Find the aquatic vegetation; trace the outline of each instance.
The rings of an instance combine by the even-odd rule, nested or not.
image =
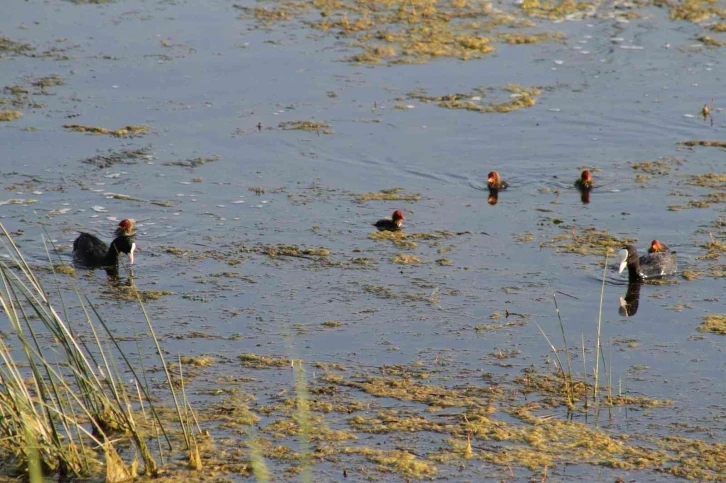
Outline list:
[[[101,169],[109,168],[117,164],[134,164],[139,159],[147,159],[150,157],[151,147],[143,147],[145,148],[129,149],[123,149],[117,150],[109,149],[107,154],[101,154],[82,160],[83,163],[90,164]]]
[[[703,322],[701,324],[698,328],[699,331],[704,332],[709,332],[718,334],[722,335],[726,335],[726,315],[721,314],[719,315],[713,314],[715,315],[708,315],[703,318]]]
[[[439,107],[450,109],[460,109],[484,113],[506,113],[520,109],[535,106],[537,97],[541,94],[541,89],[537,88],[528,88],[514,84],[504,86],[503,90],[510,93],[511,100],[496,103],[482,104],[478,101],[486,92],[494,89],[483,87],[479,87],[475,89],[470,93],[458,94],[451,94],[440,96],[427,96],[420,93],[413,93],[407,94],[409,98],[416,99],[425,102],[436,102]]]
[[[195,168],[213,162],[220,160],[220,156],[213,155],[206,157],[199,157],[181,161],[171,161],[163,163],[163,165],[168,166],[178,166],[190,168]]]
[[[17,55],[27,55],[35,49],[32,45],[14,41],[9,38],[4,36],[0,36],[0,52],[12,54]]]
[[[238,358],[242,363],[243,366],[255,369],[263,369],[271,367],[285,367],[291,365],[291,361],[289,358],[268,356],[263,356],[250,353],[239,354]]]
[[[713,189],[726,189],[726,174],[718,173],[704,173],[706,174],[693,175],[688,177],[687,182],[690,184]]]
[[[386,451],[368,447],[350,447],[342,449],[343,454],[357,454],[362,455],[371,461],[377,464],[378,469],[385,472],[393,472],[404,477],[417,479],[434,477],[437,473],[437,469],[435,465],[419,458],[409,452],[400,450]]]
[[[714,37],[706,35],[701,35],[695,39],[702,43],[707,47],[712,48],[717,48],[726,45],[726,42]]]
[[[279,0],[274,7],[240,7],[248,18],[252,18],[265,27],[277,22],[288,22],[296,19],[311,28],[342,38],[350,39],[350,45],[362,51],[346,58],[348,62],[371,64],[419,64],[446,57],[466,60],[484,57],[495,50],[494,42],[509,44],[531,44],[559,38],[557,34],[510,31],[532,27],[534,23],[527,17],[540,16],[555,19],[563,18],[570,10],[569,1],[557,6],[545,6],[538,9],[516,9],[506,12],[486,2],[468,2],[464,0],[412,0],[406,3],[394,2],[357,2],[350,0],[323,0],[312,2],[302,2],[295,0]],[[572,11],[582,11],[587,3],[573,3]],[[548,10],[547,15],[540,14]]]
[[[573,253],[584,255],[604,255],[606,251],[620,249],[623,245],[637,241],[632,238],[621,238],[593,226],[584,227],[579,229],[568,225],[562,224],[558,226],[564,230],[570,230],[570,233],[556,236],[549,241],[542,243],[542,246],[555,249],[560,252]]]
[[[698,146],[711,147],[726,148],[726,141],[714,140],[687,140],[689,141],[684,141],[679,144],[691,147]]]
[[[671,170],[683,164],[685,160],[680,158],[670,157],[663,157],[665,158],[660,158],[654,161],[650,161],[638,163],[633,163],[631,166],[633,170],[640,171],[653,176],[665,176],[670,174]]]
[[[396,187],[394,188],[380,190],[379,192],[372,192],[361,194],[356,196],[356,201],[361,203],[371,201],[400,201],[415,202],[420,200],[421,196],[418,194],[408,194],[404,192],[403,188]]]
[[[408,255],[400,253],[392,258],[392,263],[404,265],[413,264],[417,264],[421,263],[420,259],[413,255]]]
[[[15,110],[0,110],[0,122],[8,122],[16,120],[22,117],[22,112]]]
[[[292,121],[284,121],[279,123],[279,128],[283,130],[295,130],[310,131],[326,134],[332,134],[333,131],[330,125],[324,122],[318,121],[305,121],[296,120]]]
[[[69,130],[90,134],[101,135],[110,135],[116,137],[128,137],[141,136],[150,132],[150,128],[146,126],[129,125],[119,129],[113,130],[101,127],[80,125],[76,124],[67,124],[62,126]]]

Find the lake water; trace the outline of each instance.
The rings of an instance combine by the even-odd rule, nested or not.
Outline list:
[[[699,24],[669,18],[670,9],[614,2],[594,5],[590,12],[552,20],[523,14],[518,5],[499,2],[492,7],[533,22],[525,31],[559,33],[545,42],[518,45],[492,40],[493,52],[479,59],[433,58],[419,64],[357,64],[345,60],[361,52],[361,33],[311,28],[320,18],[341,19],[343,9],[310,7],[281,21],[265,21],[255,8],[280,9],[278,2],[115,2],[98,5],[55,1],[14,2],[0,18],[0,36],[35,48],[0,51],[0,77],[2,109],[19,109],[22,118],[0,124],[0,142],[5,148],[0,170],[0,219],[33,265],[45,265],[44,229],[70,264],[70,247],[79,230],[91,231],[109,242],[118,219],[134,218],[138,227],[134,281],[139,289],[170,292],[146,306],[168,354],[211,355],[217,363],[201,370],[189,388],[200,412],[228,403],[208,388],[234,388],[263,419],[255,426],[271,446],[297,447],[295,434],[275,432],[270,426],[291,416],[282,402],[297,391],[289,368],[249,369],[236,358],[246,353],[304,360],[309,388],[336,387],[332,400],[363,405],[346,411],[312,411],[331,427],[358,439],[315,440],[314,478],[326,481],[381,479],[539,480],[545,467],[550,481],[669,481],[703,455],[666,444],[673,435],[714,448],[713,460],[695,477],[724,479],[726,420],[723,335],[697,331],[705,315],[723,313],[724,258],[703,259],[708,241],[726,237],[725,180],[706,186],[695,185],[696,175],[725,173],[723,148],[680,145],[687,140],[723,140],[726,123],[721,107],[725,79],[723,50],[696,39],[705,35],[726,42],[726,36],[707,29],[719,20],[713,15]],[[655,237],[678,252],[679,268],[695,275],[641,288],[637,314],[623,318],[617,309],[628,288],[626,276],[617,275],[615,253],[610,254],[603,293],[601,382],[611,373],[614,392],[671,404],[657,407],[627,403],[594,415],[579,404],[572,421],[631,446],[662,450],[662,463],[639,461],[625,450],[586,457],[553,436],[554,454],[524,435],[497,438],[464,428],[397,429],[392,421],[412,417],[456,425],[463,412],[475,412],[488,392],[503,391],[490,418],[521,431],[567,419],[566,406],[542,389],[527,391],[526,374],[556,375],[555,357],[540,328],[560,350],[564,345],[552,294],[556,292],[575,374],[592,383],[605,249],[591,249],[584,255],[566,250],[607,239],[631,239],[643,253]],[[78,272],[74,280],[123,336],[146,331],[138,304],[122,300],[103,271]],[[476,107],[518,99],[504,87],[513,84],[540,90],[534,106],[505,113],[442,108],[410,93],[434,97],[461,92]],[[445,407],[404,393],[383,395],[365,384],[373,379],[429,385],[475,398]],[[421,234],[405,246],[374,237],[372,223],[398,209],[405,211],[404,233]],[[212,419],[207,423],[222,459],[250,436],[226,429]],[[62,127],[71,124],[118,129],[128,125],[149,126],[150,132],[133,138],[86,134]],[[265,455],[276,480],[295,479],[296,461],[269,450]],[[436,472],[416,473],[382,457],[405,449]],[[495,168],[511,184],[494,205],[488,204],[487,173]],[[593,169],[595,186],[586,204],[572,184],[583,167]],[[358,196],[394,188],[418,201],[360,201]],[[355,416],[390,419],[387,432],[356,423]],[[311,131],[280,128],[292,120],[326,123]],[[474,454],[461,456],[460,446],[469,434]],[[542,421],[532,422],[514,410],[525,406]],[[220,474],[235,480],[244,478],[220,464]],[[544,456],[533,463],[523,456],[525,449]],[[377,33],[402,27],[392,24],[369,29]],[[328,257],[299,250],[329,249]],[[137,157],[109,156],[137,149]],[[381,1],[379,11],[398,8]],[[588,227],[603,232],[588,239]],[[401,254],[417,257],[400,265]]]

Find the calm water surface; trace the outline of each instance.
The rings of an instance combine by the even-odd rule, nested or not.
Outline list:
[[[633,395],[674,401],[669,408],[614,410],[603,424],[612,431],[655,436],[675,434],[724,443],[724,338],[696,331],[704,315],[723,312],[724,280],[707,275],[719,261],[700,260],[710,233],[724,240],[724,204],[671,212],[669,205],[683,205],[709,191],[686,183],[690,174],[723,173],[724,151],[716,148],[685,149],[677,143],[690,139],[724,139],[725,116],[719,108],[725,77],[722,49],[705,49],[694,39],[702,29],[691,23],[669,21],[667,9],[645,8],[646,17],[625,23],[606,18],[556,23],[540,21],[544,29],[564,33],[564,41],[522,46],[497,45],[496,53],[478,61],[440,60],[423,65],[391,66],[354,65],[341,61],[356,51],[349,41],[309,29],[299,21],[261,27],[227,2],[118,2],[100,5],[33,1],[13,3],[0,18],[1,34],[44,50],[59,46],[67,58],[0,56],[0,86],[24,85],[41,107],[22,107],[23,118],[0,125],[0,142],[5,147],[0,172],[0,219],[33,264],[44,265],[43,229],[62,249],[64,260],[70,261],[70,245],[81,228],[109,240],[117,219],[137,219],[139,247],[134,280],[140,289],[173,292],[147,306],[169,354],[211,354],[223,359],[249,352],[339,363],[363,372],[398,364],[422,363],[442,386],[482,385],[482,375],[514,376],[533,365],[544,371],[553,355],[538,326],[561,348],[562,340],[551,292],[556,291],[576,370],[582,373],[581,344],[595,348],[603,257],[563,253],[540,244],[590,226],[634,240],[643,252],[654,237],[678,251],[680,268],[707,272],[693,282],[677,277],[672,284],[643,286],[636,315],[624,319],[617,310],[628,286],[610,258],[603,298],[602,338],[614,384]],[[405,97],[417,88],[438,95],[512,83],[544,88],[534,107],[505,114],[484,114],[442,108]],[[390,262],[401,250],[390,242],[371,240],[371,223],[398,208],[405,211],[407,233],[450,231],[452,236],[409,249],[422,263],[404,266]],[[145,329],[137,305],[117,300],[102,271],[77,276],[77,283],[126,334]],[[278,244],[328,248],[330,264],[303,258],[271,257],[245,249]],[[153,133],[134,139],[87,135],[62,129],[68,123],[117,128],[131,124],[150,126]],[[589,465],[550,468],[552,479],[612,481],[622,473]],[[111,151],[148,148],[147,157],[101,169],[82,160]],[[355,195],[395,187],[422,196],[419,202],[356,202]],[[494,207],[487,204],[486,174],[497,168],[511,184]],[[582,167],[595,168],[596,187],[586,205],[572,185]],[[280,121],[313,120],[330,123],[333,134],[277,129]],[[637,181],[633,164],[664,159],[669,173]],[[269,376],[270,392],[258,394],[260,405],[275,394],[275,384],[293,386],[288,372]],[[629,474],[640,481],[664,481],[676,478],[649,471]],[[164,164],[214,156],[220,159],[193,168]],[[65,84],[39,89],[32,80],[54,74]],[[514,320],[525,323],[490,331],[476,331],[476,326]],[[212,368],[212,374],[244,374],[237,364]],[[698,113],[714,97],[713,125]],[[501,351],[514,353],[504,368],[491,354]],[[323,479],[340,474],[326,463],[318,468]],[[425,454],[429,436],[410,437]],[[199,331],[221,338],[177,338]],[[377,401],[382,407],[403,407],[398,400]],[[371,259],[369,266],[350,263],[361,256]],[[586,363],[591,373],[595,352],[588,351]],[[442,465],[439,477],[458,474]],[[497,318],[508,310],[525,317]],[[321,324],[332,320],[343,324],[332,329]],[[11,199],[37,202],[5,205]],[[260,196],[248,188],[264,187]]]

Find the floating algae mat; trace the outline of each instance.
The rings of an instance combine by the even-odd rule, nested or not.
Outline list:
[[[72,124],[67,124],[62,126],[69,130],[90,134],[105,135],[110,135],[116,137],[123,137],[140,136],[150,132],[150,128],[146,126],[129,125],[115,130],[101,127]]]
[[[325,364],[305,364],[311,368],[274,386],[278,397],[256,399],[265,380],[245,378],[245,393],[219,391],[220,400],[211,398],[200,414],[215,438],[215,452],[203,452],[205,464],[224,474],[238,471],[238,464],[253,458],[255,452],[278,470],[297,474],[306,464],[306,454],[316,460],[373,480],[394,476],[411,479],[452,476],[458,471],[469,471],[486,461],[488,476],[507,473],[507,467],[525,468],[533,475],[546,475],[547,469],[574,463],[624,471],[656,471],[687,478],[719,481],[726,461],[725,444],[672,436],[652,437],[570,420],[562,413],[567,404],[561,375],[531,368],[522,376],[474,385],[430,382],[442,375],[436,367],[418,361],[407,365],[381,366],[378,375],[366,375],[371,368],[331,367]],[[246,368],[283,375],[303,364],[283,356],[243,353],[238,358]],[[670,401],[624,395],[602,395],[601,404],[657,412],[669,407]],[[592,394],[592,384],[572,380],[572,392],[579,406]],[[250,425],[257,425],[261,435],[240,448],[238,438],[223,435],[244,433]],[[370,441],[371,435],[388,435],[374,446]],[[399,401],[403,405],[391,408],[391,401]],[[309,447],[303,450],[300,441],[306,441]],[[228,385],[228,381],[220,380],[214,384]]]
[[[286,22],[299,19],[311,28],[349,39],[351,45],[360,49],[360,53],[351,56],[346,60],[356,63],[375,64],[379,63],[398,64],[426,63],[437,58],[458,58],[464,60],[480,58],[495,51],[495,43],[516,44],[529,44],[560,39],[560,34],[553,32],[531,32],[535,24],[528,18],[548,11],[546,5],[535,9],[513,8],[509,12],[496,8],[489,2],[469,2],[465,0],[432,1],[428,0],[365,2],[326,0],[311,2],[281,0],[269,7],[243,8],[244,16],[267,26],[276,22]],[[562,18],[571,13],[591,9],[590,5],[583,1],[570,6],[563,3],[559,9],[550,7],[548,18]]]
[[[495,89],[490,88],[480,87],[475,89],[470,93],[459,94],[459,93],[440,96],[427,96],[420,93],[411,93],[407,96],[412,99],[416,99],[425,102],[436,102],[439,107],[450,109],[459,109],[473,111],[483,113],[505,113],[520,109],[535,106],[537,97],[541,94],[541,89],[537,88],[527,88],[514,84],[506,85],[503,90],[510,93],[511,99],[500,102],[482,103],[481,98],[485,96],[487,92]]]

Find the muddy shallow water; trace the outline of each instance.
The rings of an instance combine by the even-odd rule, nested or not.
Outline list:
[[[313,29],[303,21],[320,17],[313,12],[281,22],[266,22],[245,13],[246,2],[115,2],[98,5],[34,1],[15,4],[0,18],[0,36],[35,47],[34,53],[0,50],[0,86],[9,86],[0,95],[6,108],[23,112],[20,119],[0,123],[0,141],[5,148],[0,185],[0,219],[32,263],[42,267],[47,259],[42,237],[45,229],[70,264],[70,245],[81,228],[109,240],[116,221],[129,216],[139,223],[134,281],[140,290],[169,292],[146,306],[169,354],[212,355],[218,363],[200,371],[191,388],[199,407],[215,406],[221,396],[209,396],[208,387],[230,387],[256,397],[250,409],[265,415],[258,428],[274,423],[276,413],[263,411],[296,391],[290,368],[249,369],[236,356],[249,353],[345,366],[345,378],[402,376],[386,367],[406,367],[405,381],[424,371],[426,384],[462,389],[499,385],[521,395],[526,392],[513,380],[528,370],[554,375],[554,356],[538,325],[558,348],[564,347],[552,295],[556,292],[575,372],[592,374],[605,249],[598,244],[608,233],[619,240],[631,239],[642,252],[656,237],[678,252],[680,269],[697,275],[642,287],[636,315],[619,316],[619,299],[627,293],[626,277],[617,274],[611,253],[605,278],[602,319],[602,345],[614,392],[672,403],[661,407],[618,406],[597,418],[580,410],[573,420],[655,446],[665,435],[692,438],[710,444],[725,443],[724,336],[697,331],[705,315],[723,313],[724,257],[705,258],[707,244],[726,236],[725,180],[703,187],[692,176],[723,171],[724,149],[681,145],[686,140],[723,140],[726,120],[720,106],[725,74],[722,48],[709,48],[697,40],[705,26],[669,19],[669,9],[643,6],[640,19],[609,15],[619,5],[601,5],[598,16],[568,21],[533,19],[538,29],[562,34],[560,39],[528,45],[495,44],[495,52],[474,60],[443,58],[419,65],[356,64],[344,61],[360,51],[347,36]],[[445,430],[401,430],[390,437],[357,427],[350,412],[320,412],[329,426],[358,435],[340,447],[404,448],[436,467],[436,473],[407,473],[372,455],[343,449],[313,466],[314,477],[337,482],[344,468],[350,480],[401,478],[510,479],[524,480],[549,465],[482,458],[449,460],[435,455],[448,446]],[[102,271],[76,273],[75,281],[125,336],[146,330],[137,303],[124,301]],[[472,92],[485,85],[484,102],[507,102],[507,83],[540,88],[535,106],[500,114],[447,109],[408,95],[415,91],[431,96]],[[641,470],[582,459],[549,462],[551,479],[664,481],[678,478],[656,464],[643,464]],[[385,409],[438,418],[420,400],[380,396],[368,388],[339,384],[348,399],[364,401],[366,419]],[[406,244],[375,238],[371,223],[398,208],[405,212]],[[62,127],[71,124],[118,129],[131,125],[149,127],[151,132],[135,136],[91,135]],[[497,168],[511,184],[493,207],[487,203],[486,174]],[[594,169],[595,187],[586,205],[572,184],[583,167]],[[395,188],[419,201],[361,201],[358,196]],[[283,480],[292,461],[269,452],[269,468]],[[316,121],[326,125],[313,131],[280,129],[285,121]],[[295,447],[295,438],[269,430],[270,443]],[[543,405],[539,414],[566,420],[565,407]],[[306,373],[313,388],[328,370],[310,366]],[[503,448],[475,441],[474,450],[494,454]],[[716,466],[707,477],[724,479],[726,474]],[[586,254],[571,253],[589,242],[596,243]],[[416,256],[415,263],[401,264],[400,254]],[[217,430],[217,438],[247,438]],[[710,117],[700,116],[703,104],[710,104]],[[257,382],[224,382],[250,376]],[[588,226],[604,233],[588,238]],[[583,371],[582,342],[588,350]]]

